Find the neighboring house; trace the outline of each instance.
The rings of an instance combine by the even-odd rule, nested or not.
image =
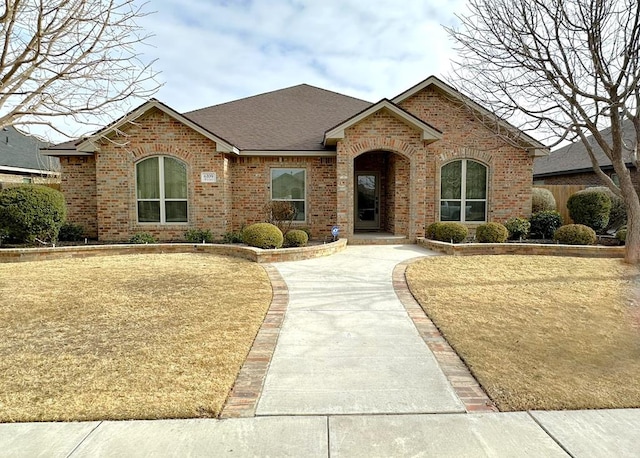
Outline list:
[[[59,182],[60,176],[58,158],[41,156],[40,149],[49,145],[34,137],[22,134],[13,127],[9,126],[0,130],[0,184],[5,183],[44,183]]]
[[[210,229],[216,236],[265,219],[265,205],[273,200],[289,201],[298,209],[296,225],[308,227],[316,238],[330,235],[332,226],[339,225],[341,236],[348,237],[356,231],[382,231],[413,239],[424,235],[425,226],[435,221],[459,221],[473,228],[485,221],[503,221],[512,216],[526,216],[530,213],[533,158],[548,153],[544,145],[519,132],[435,77],[430,77],[396,97],[372,103],[304,84],[182,114],[153,99],[86,139],[49,148],[42,153],[61,158],[62,188],[67,200],[69,221],[83,224],[90,234],[104,240],[125,240],[138,231],[149,231],[162,240],[181,240],[186,228]],[[519,136],[519,146],[513,146],[489,132],[473,113],[488,117]]]
[[[582,141],[577,141],[552,152],[548,156],[536,158],[534,165],[534,185],[570,185],[603,186],[603,182],[594,172],[590,158]],[[611,162],[590,135],[587,140],[594,145],[594,151],[599,164],[604,173],[611,177],[615,183],[619,183]],[[635,133],[633,125],[628,119],[623,124],[623,136],[626,145],[630,147],[635,143]],[[632,162],[631,153],[631,148],[626,151],[626,161],[636,188],[640,189],[640,175]],[[606,129],[601,132],[610,141],[610,129]]]

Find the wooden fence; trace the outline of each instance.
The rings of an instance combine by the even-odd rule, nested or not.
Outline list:
[[[585,185],[537,185],[533,187],[543,188],[550,190],[556,200],[557,208],[563,219],[564,224],[574,223],[569,216],[569,214],[566,203],[571,195],[588,187]]]

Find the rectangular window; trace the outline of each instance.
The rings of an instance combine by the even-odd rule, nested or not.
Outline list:
[[[282,168],[278,169],[271,169],[271,199],[274,201],[283,201],[291,203],[295,208],[297,212],[294,221],[306,221],[306,169]]]

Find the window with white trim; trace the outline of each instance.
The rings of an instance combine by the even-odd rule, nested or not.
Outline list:
[[[295,168],[275,168],[271,170],[271,201],[283,201],[291,203],[296,210],[296,215],[294,221],[306,221],[306,170]]]
[[[487,167],[476,161],[465,159],[450,162],[442,166],[440,176],[441,183],[440,202],[440,221],[475,222],[481,222],[486,221],[487,203]]]
[[[138,223],[184,223],[188,222],[187,187],[187,168],[186,163],[168,156],[155,156],[142,160],[136,164],[136,190]]]

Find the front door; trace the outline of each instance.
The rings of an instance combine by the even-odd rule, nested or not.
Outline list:
[[[355,193],[355,221],[354,230],[378,230],[380,226],[379,191],[379,174],[376,172],[356,172],[355,177],[356,192]]]

